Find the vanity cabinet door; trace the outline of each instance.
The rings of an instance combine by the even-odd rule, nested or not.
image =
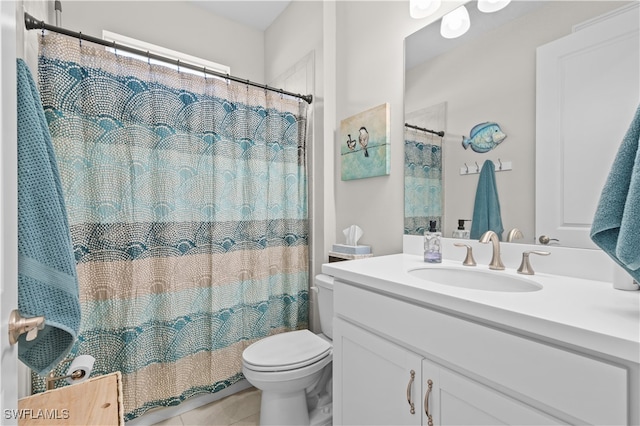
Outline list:
[[[338,425],[421,425],[421,398],[423,394],[421,386],[421,365],[422,357],[418,355],[340,319],[334,318],[334,325],[334,423]]]
[[[491,388],[425,359],[422,366],[424,395],[423,406],[423,425],[472,425],[476,426],[506,424],[515,425],[551,425],[566,424]]]

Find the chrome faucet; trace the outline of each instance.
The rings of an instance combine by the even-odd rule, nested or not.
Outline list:
[[[515,239],[519,239],[523,238],[523,235],[521,231],[517,228],[513,228],[508,232],[506,242],[511,242]]]
[[[480,237],[479,242],[486,244],[491,242],[493,247],[493,251],[492,258],[489,264],[489,268],[493,270],[504,270],[505,268],[501,260],[500,255],[500,243],[499,239],[497,235],[494,231],[488,230]]]

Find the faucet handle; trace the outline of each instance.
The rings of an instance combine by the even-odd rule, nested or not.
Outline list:
[[[476,262],[474,258],[473,259],[472,248],[470,245],[459,243],[454,243],[454,246],[459,247],[467,247],[466,256],[464,260],[462,265],[466,266],[476,266]]]
[[[530,275],[534,275],[535,273],[530,263],[529,258],[529,254],[534,254],[544,256],[550,255],[552,253],[545,251],[524,251],[522,257],[522,261],[520,266],[517,271],[518,273],[523,274]]]

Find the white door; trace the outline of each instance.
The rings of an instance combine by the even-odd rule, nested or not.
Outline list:
[[[8,336],[8,320],[11,311],[17,307],[17,191],[16,96],[16,4],[12,1],[0,1],[0,175],[0,348],[1,352],[0,359],[0,423],[5,424],[17,424],[11,410],[17,410],[17,347],[9,345]]]
[[[619,146],[630,124],[640,100],[640,37],[639,33],[640,7],[635,4],[562,38],[537,48],[536,151],[536,239],[543,235],[559,240],[560,245],[573,247],[596,248],[589,236],[591,224],[603,186]]]
[[[334,353],[341,354],[340,358],[334,357],[334,425],[421,425],[421,363],[422,357],[399,346],[393,344],[360,328],[337,318],[334,321],[334,346],[338,345]]]

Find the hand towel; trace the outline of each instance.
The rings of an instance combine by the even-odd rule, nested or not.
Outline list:
[[[640,133],[640,105],[636,111],[634,118],[622,141],[602,191],[593,221],[590,235],[591,239],[617,263],[625,269],[635,280],[640,281],[640,151],[639,147]]]
[[[501,216],[500,206],[495,177],[495,164],[490,160],[486,160],[483,165],[480,174],[477,187],[470,236],[471,239],[479,239],[486,231],[491,230],[495,232],[501,241],[502,240],[503,226]]]
[[[64,358],[75,342],[80,325],[80,311],[77,274],[61,184],[52,144],[39,93],[26,63],[18,58],[17,64],[18,150],[18,309],[23,317],[45,316],[45,326],[33,341],[27,341],[23,333],[18,342],[18,357],[29,367],[41,375],[46,375]]]

